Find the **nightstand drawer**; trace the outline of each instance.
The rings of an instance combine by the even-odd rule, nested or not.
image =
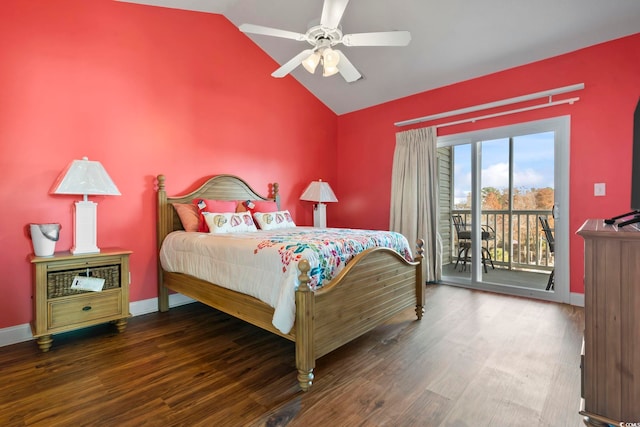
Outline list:
[[[49,301],[49,321],[48,328],[52,329],[59,328],[71,325],[77,325],[103,318],[122,316],[121,293],[118,289],[118,291],[110,291],[98,292],[87,295],[77,296],[66,298],[60,298]]]

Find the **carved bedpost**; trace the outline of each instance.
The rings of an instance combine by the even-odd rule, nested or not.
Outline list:
[[[168,289],[164,286],[163,277],[163,272],[159,257],[159,250],[165,237],[173,225],[169,223],[171,219],[167,212],[167,197],[165,187],[165,176],[161,174],[157,176],[158,185],[157,198],[158,196],[157,214],[158,216],[157,221],[158,275],[158,307],[159,311],[164,312],[168,311],[169,307],[168,298]]]
[[[296,365],[298,372],[297,378],[300,386],[303,391],[308,391],[312,384],[314,376],[313,371],[315,365],[314,342],[314,321],[315,305],[314,294],[309,285],[310,279],[308,275],[310,268],[310,264],[306,259],[302,259],[298,264],[298,268],[300,272],[299,279],[299,284],[296,294],[296,342]]]
[[[419,263],[416,267],[416,310],[417,319],[421,320],[425,311],[424,307],[425,303],[425,286],[423,280],[423,252],[424,240],[418,239],[416,246],[416,255],[414,261]]]
[[[273,193],[273,197],[277,205],[278,209],[280,209],[280,200],[279,189],[279,185],[276,181],[274,184],[273,182],[273,187],[272,191]]]

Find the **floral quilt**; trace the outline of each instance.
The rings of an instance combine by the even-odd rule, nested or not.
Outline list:
[[[298,227],[284,231],[275,232],[258,242],[254,253],[270,248],[277,250],[280,257],[283,271],[293,267],[297,269],[297,262],[304,257],[308,259],[312,266],[309,275],[311,280],[310,285],[314,290],[337,275],[351,259],[364,250],[374,247],[384,247],[393,249],[407,260],[412,262],[412,255],[406,239],[403,235],[395,232],[349,229],[307,229]]]

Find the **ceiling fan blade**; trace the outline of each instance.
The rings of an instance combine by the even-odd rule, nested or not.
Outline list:
[[[238,27],[240,31],[246,33],[259,34],[264,35],[284,38],[291,39],[299,41],[305,41],[305,35],[300,33],[277,29],[273,28],[250,24],[242,24]]]
[[[280,78],[284,77],[292,71],[298,66],[302,63],[302,61],[308,57],[313,53],[313,49],[308,49],[301,52],[293,58],[276,70],[270,75],[273,77]]]
[[[334,51],[339,53],[340,59],[337,65],[338,70],[345,80],[350,83],[358,80],[362,78],[362,76],[355,67],[341,51],[334,49]]]
[[[350,34],[344,35],[342,39],[342,43],[347,46],[407,46],[411,40],[411,34],[407,31],[391,31],[389,32],[377,32]]]
[[[325,27],[333,29],[337,28],[341,20],[349,0],[325,0],[323,7],[320,24]]]

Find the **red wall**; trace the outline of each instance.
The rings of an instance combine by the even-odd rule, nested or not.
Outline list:
[[[66,250],[72,245],[72,196],[52,196],[47,193],[61,170],[72,160],[85,156],[102,162],[122,192],[122,197],[92,197],[98,204],[98,243],[100,247],[118,246],[133,249],[131,301],[156,297],[155,175],[165,173],[170,195],[193,190],[197,178],[227,172],[244,177],[257,191],[264,192],[271,181],[280,182],[283,206],[291,210],[298,224],[312,224],[310,205],[297,199],[308,182],[320,177],[332,183],[340,202],[328,207],[329,225],[388,229],[391,167],[396,133],[394,122],[581,82],[587,85],[575,106],[560,106],[441,130],[451,133],[571,114],[570,227],[574,232],[587,217],[605,217],[628,210],[630,185],[631,114],[640,93],[640,34],[554,58],[412,96],[336,118],[332,113],[292,78],[274,79],[268,76],[278,65],[222,16],[137,5],[106,0],[3,0],[0,4],[0,201],[5,210],[0,227],[0,328],[28,323],[31,318],[31,272],[27,256],[33,251],[25,227],[31,222],[61,222],[63,229],[57,250]],[[571,291],[582,292],[582,240],[571,236]],[[593,197],[594,182],[607,182],[607,197]]]
[[[633,111],[640,95],[640,33],[634,35],[560,56],[415,95],[338,117],[338,184],[336,189],[341,203],[332,212],[332,224],[336,226],[358,226],[370,228],[389,228],[390,181],[396,132],[408,130],[412,127],[395,128],[396,122],[584,82],[585,90],[560,96],[556,99],[579,96],[580,100],[573,105],[564,105],[439,129],[439,135],[489,128],[564,115],[571,115],[570,194],[570,244],[571,292],[583,293],[583,241],[574,233],[587,218],[603,218],[626,212],[630,209],[630,184]],[[593,197],[593,185],[597,182],[606,182],[606,197]],[[421,127],[439,123],[435,121],[414,126]],[[458,118],[446,118],[438,122],[451,121]]]
[[[28,323],[31,319],[31,268],[27,258],[33,249],[25,228],[28,223],[61,222],[62,232],[56,250],[68,250],[72,244],[72,206],[77,197],[47,194],[59,173],[72,160],[84,156],[101,161],[123,195],[119,197],[91,197],[98,205],[98,246],[131,248],[132,301],[156,297],[155,202],[154,179],[157,174],[166,174],[168,192],[173,195],[193,189],[197,178],[228,172],[245,178],[258,192],[267,193],[269,182],[280,182],[282,203],[300,224],[312,224],[312,207],[297,199],[308,183],[319,177],[335,182],[337,117],[291,77],[276,80],[269,75],[278,65],[223,16],[136,5],[108,0],[3,0],[0,5],[0,202],[4,211],[0,228],[0,328]]]

